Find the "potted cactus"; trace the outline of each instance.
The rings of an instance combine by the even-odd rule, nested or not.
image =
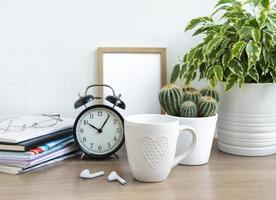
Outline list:
[[[179,164],[188,165],[201,165],[206,163],[209,161],[210,153],[214,136],[218,114],[217,116],[217,109],[218,93],[214,89],[209,87],[199,90],[195,88],[190,86],[180,87],[173,84],[169,84],[161,89],[159,96],[159,101],[162,108],[167,114],[176,117],[179,121],[181,125],[187,125],[192,127],[196,130],[197,134],[197,142],[193,151]],[[177,154],[179,154],[185,150],[191,142],[192,138],[189,134],[186,135],[181,135],[178,141],[177,148]]]
[[[200,17],[192,20],[186,27],[186,31],[197,28],[193,35],[204,34],[203,41],[194,47],[185,54],[182,61],[174,67],[171,78],[171,82],[175,82],[178,78],[188,84],[197,78],[208,80],[214,88],[218,83],[220,98],[218,126],[217,130],[220,150],[228,153],[240,155],[253,156],[269,155],[276,153],[276,108],[274,105],[276,101],[276,10],[275,1],[265,0],[219,0],[212,15],[207,17]],[[221,19],[217,21],[213,20],[213,15],[219,15]]]

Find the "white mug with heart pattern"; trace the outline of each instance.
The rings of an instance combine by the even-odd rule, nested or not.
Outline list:
[[[181,161],[192,151],[196,143],[196,131],[191,127],[183,125],[179,126],[179,121],[175,118],[170,116],[157,114],[140,114],[130,116],[125,119],[125,138],[128,161],[133,175],[136,180],[147,182],[158,182],[166,179],[169,175],[172,167],[176,166]],[[176,157],[175,156],[177,142],[179,134],[186,134],[191,133],[193,137],[191,144],[186,150]]]

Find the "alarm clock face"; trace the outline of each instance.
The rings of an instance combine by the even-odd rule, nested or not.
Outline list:
[[[110,155],[115,153],[121,147],[124,142],[124,134],[123,119],[121,115],[117,111],[112,108],[108,106],[102,105],[95,105],[85,109],[78,117],[75,123],[75,128],[74,133],[75,139],[78,145],[83,152],[93,157],[106,157]]]

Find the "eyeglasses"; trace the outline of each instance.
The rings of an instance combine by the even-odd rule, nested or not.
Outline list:
[[[23,131],[24,130],[28,128],[45,128],[54,126],[59,122],[63,121],[60,116],[59,114],[37,114],[39,115],[34,115],[22,117],[15,118],[13,119],[5,120],[1,122],[0,123],[0,133],[13,132]]]

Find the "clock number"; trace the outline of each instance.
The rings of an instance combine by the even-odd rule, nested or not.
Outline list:
[[[103,112],[102,111],[98,111],[98,116],[102,116]]]
[[[92,150],[93,146],[93,143],[90,143],[90,147]]]
[[[113,139],[115,141],[117,141],[117,139],[115,135]]]
[[[117,122],[117,119],[115,119],[113,120],[114,124],[117,124],[118,120]]]
[[[88,120],[84,120],[83,122],[85,126],[86,125],[88,124]]]
[[[116,133],[119,133],[120,132],[120,128],[116,128]]]
[[[83,133],[84,131],[82,127],[80,130],[80,133]]]
[[[83,137],[83,142],[86,142],[86,137]]]
[[[89,117],[91,118],[89,119],[93,119],[94,117],[93,113],[90,113]]]
[[[111,145],[109,141],[107,144],[108,148],[111,148]]]
[[[102,146],[100,144],[98,147],[99,152],[101,149],[102,151]]]

